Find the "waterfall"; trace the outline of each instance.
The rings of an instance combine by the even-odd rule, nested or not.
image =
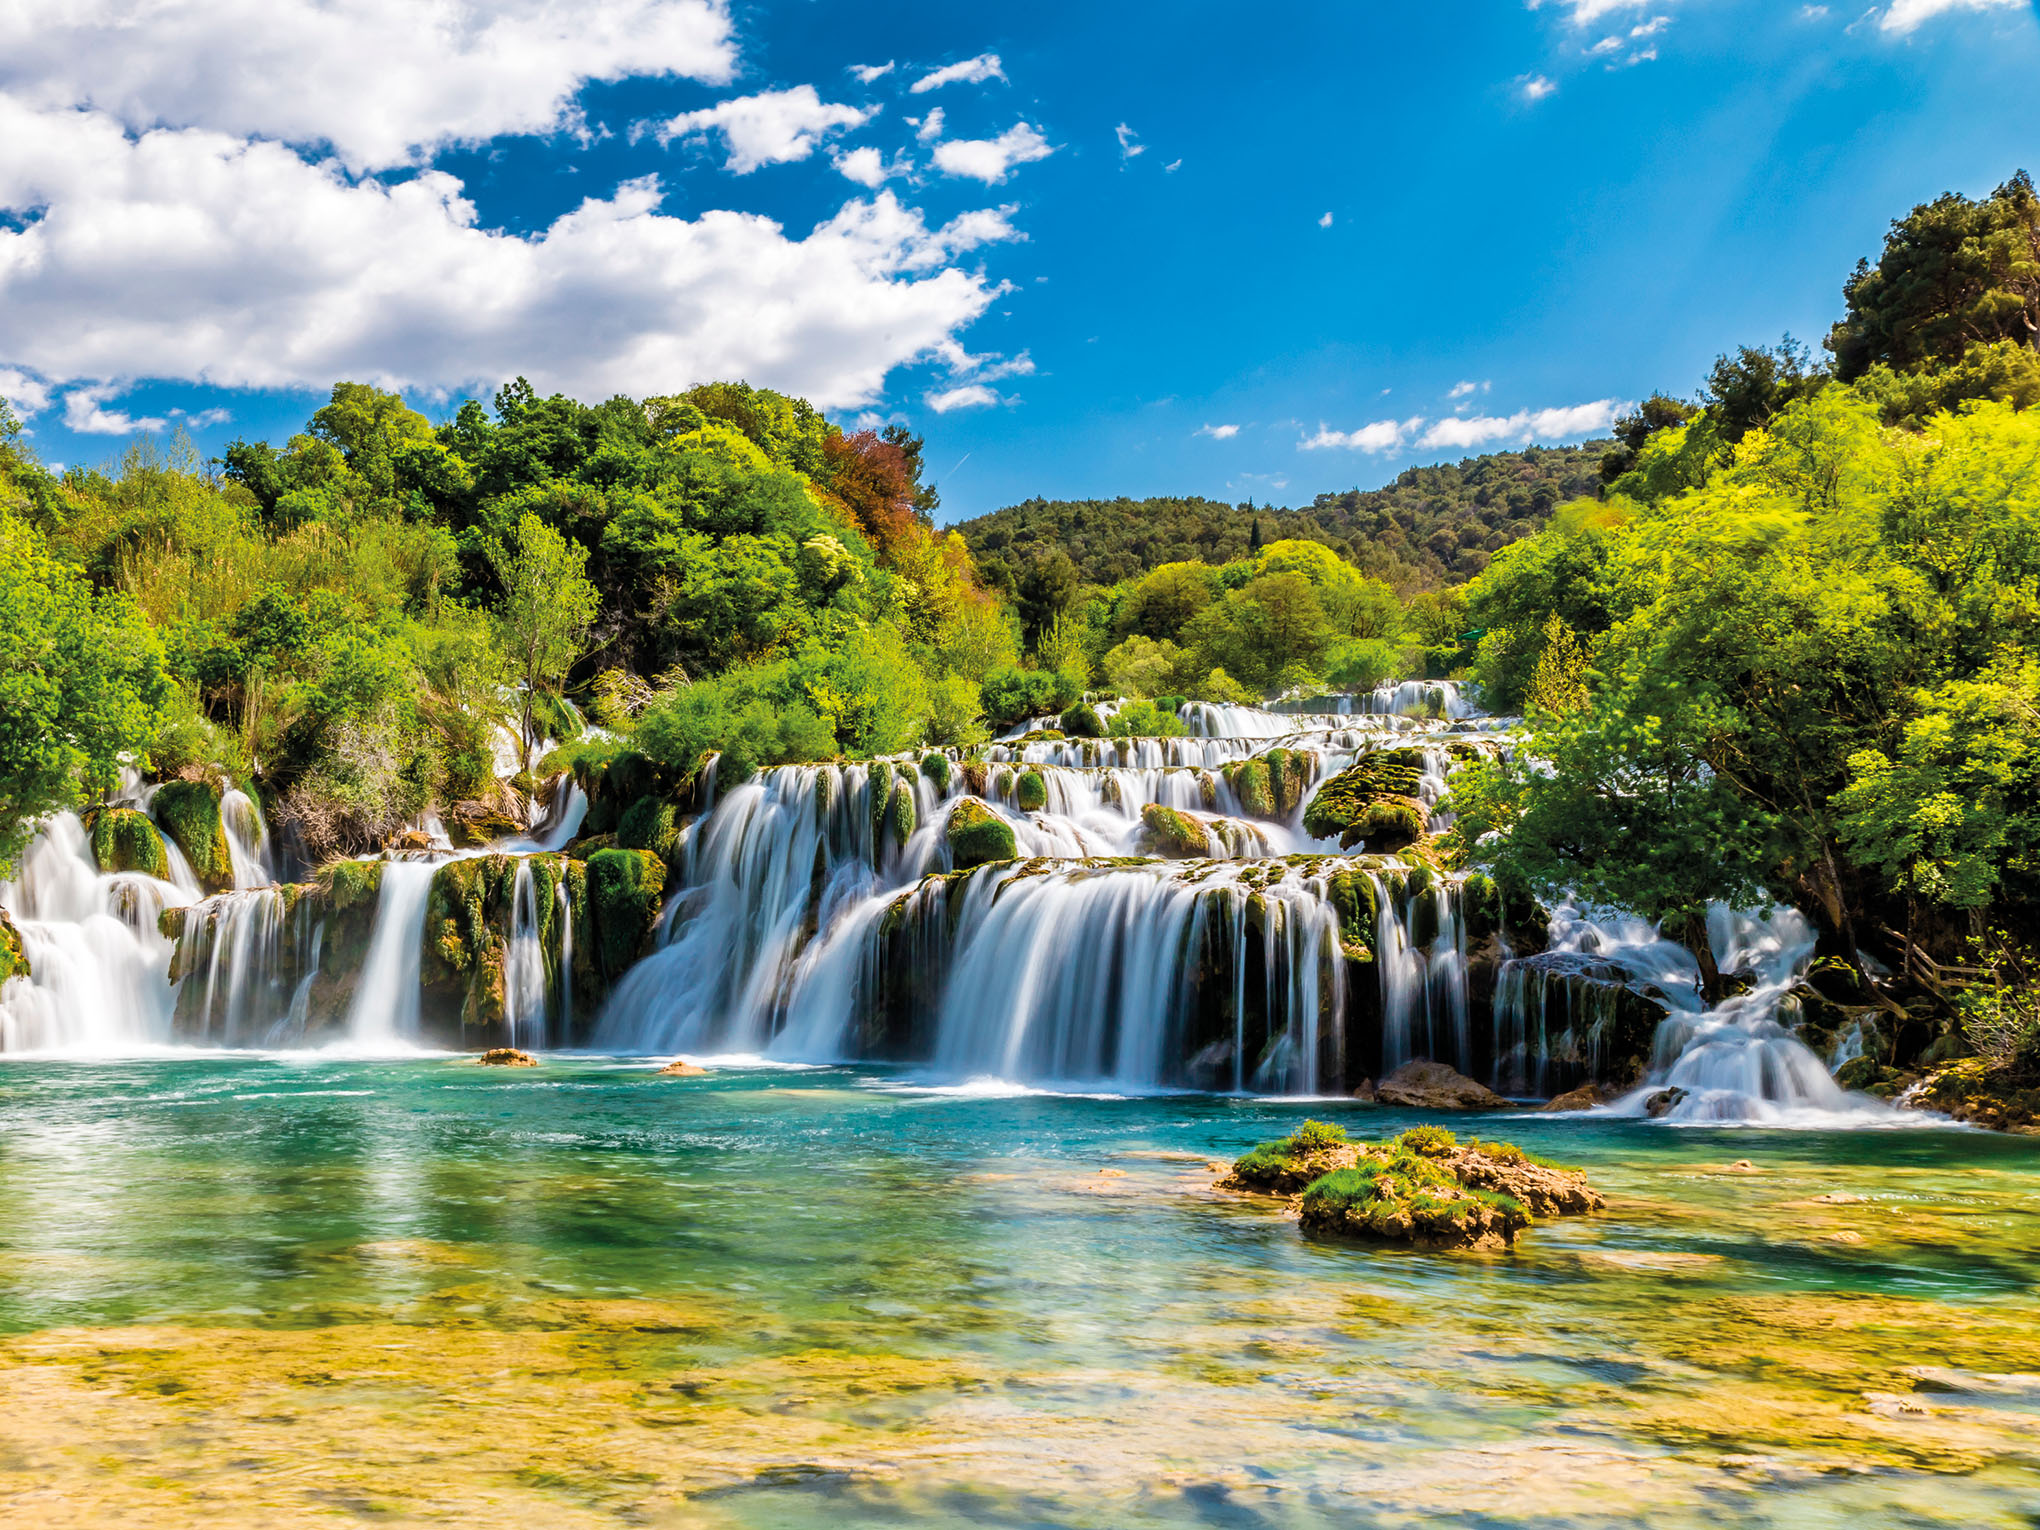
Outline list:
[[[544,1048],[547,1040],[547,965],[538,916],[535,885],[528,859],[519,860],[513,881],[511,932],[504,958],[504,1019],[510,1045],[528,1050]]]
[[[347,1036],[353,1045],[374,1048],[410,1043],[419,1031],[420,983],[425,916],[435,865],[431,862],[392,859],[383,866],[374,926],[347,1018]]]
[[[164,881],[136,873],[101,874],[93,860],[83,824],[74,813],[53,816],[21,856],[18,880],[0,885],[0,904],[17,928],[31,974],[10,979],[0,991],[0,1051],[55,1050],[102,1053],[169,1042],[175,994],[167,978],[174,945],[158,929],[163,910],[191,903],[199,891],[186,866],[183,882]]]
[[[290,1031],[300,982],[289,975],[304,963],[286,963],[286,945],[295,934],[302,937],[304,920],[293,917],[284,890],[272,887],[219,895],[187,909],[179,957],[183,987],[178,1006],[180,1032],[209,1043],[231,1046],[271,1043]]]
[[[266,829],[254,801],[237,787],[223,791],[220,804],[222,824],[228,844],[234,889],[240,891],[272,884],[276,879],[269,864]]]

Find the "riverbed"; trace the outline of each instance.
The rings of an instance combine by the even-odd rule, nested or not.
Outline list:
[[[550,1056],[539,1069],[485,1070],[468,1059],[165,1054],[124,1060],[0,1059],[0,1523],[47,1526],[397,1524],[764,1527],[1483,1526],[2033,1526],[2040,1495],[2040,1141],[1941,1127],[1808,1131],[1521,1114],[1449,1122],[1584,1168],[1611,1199],[1605,1215],[1536,1225],[1505,1255],[1423,1253],[1311,1240],[1275,1205],[1216,1189],[1217,1164],[1313,1115],[1376,1136],[1423,1118],[1346,1101],[1046,1095],[986,1084],[938,1090],[882,1069],[725,1067],[704,1078],[656,1078],[645,1062]]]

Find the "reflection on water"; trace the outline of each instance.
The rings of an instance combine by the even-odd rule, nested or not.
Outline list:
[[[291,1057],[0,1066],[0,1523],[309,1523],[339,1516],[486,1525],[926,1526],[2031,1526],[2040,1482],[2040,1142],[1963,1132],[1755,1133],[1576,1118],[1467,1123],[1587,1168],[1615,1203],[1605,1217],[1538,1226],[1509,1257],[1420,1254],[1310,1241],[1273,1210],[1214,1191],[1208,1165],[1313,1113],[1384,1131],[1414,1119],[1365,1107],[1187,1096],[1124,1100],[924,1093],[867,1070],[745,1071],[681,1080],[595,1059],[500,1073],[449,1060],[375,1062]]]

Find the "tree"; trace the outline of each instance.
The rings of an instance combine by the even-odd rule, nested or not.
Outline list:
[[[1698,406],[1656,392],[1643,402],[1635,412],[1617,418],[1613,431],[1617,444],[1602,456],[1599,470],[1603,481],[1611,483],[1633,469],[1640,451],[1647,440],[1659,431],[1685,425],[1698,411]]]
[[[139,754],[153,734],[169,690],[158,639],[124,596],[97,596],[75,572],[50,556],[39,534],[11,516],[0,512],[0,719],[0,878],[9,875],[38,818],[76,804],[83,792],[112,785],[124,757]]]
[[[2030,347],[2040,340],[2040,199],[2027,172],[2020,171],[1983,201],[1950,192],[1894,221],[1876,265],[1861,261],[1843,289],[1847,312],[1825,341],[1841,380],[1854,381],[1879,362],[1903,372],[1959,361],[1972,345],[2009,340]]]
[[[538,742],[533,715],[539,692],[555,690],[581,654],[600,603],[596,588],[583,576],[588,553],[527,513],[519,520],[511,544],[492,547],[492,560],[504,594],[496,612],[500,644],[520,685],[519,708],[520,735],[527,763]]]
[[[1703,387],[1702,401],[1723,442],[1739,442],[1750,430],[1763,426],[1790,403],[1819,390],[1828,380],[1825,371],[1813,364],[1811,351],[1787,334],[1775,348],[1741,346],[1734,356],[1718,356]]]

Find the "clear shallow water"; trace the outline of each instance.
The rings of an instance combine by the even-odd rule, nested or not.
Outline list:
[[[1585,1167],[1615,1203],[1604,1217],[1539,1225],[1507,1257],[1453,1256],[1314,1242],[1268,1204],[1215,1192],[1208,1166],[1316,1114],[1373,1136],[1419,1118],[1355,1105],[1183,1096],[1123,1100],[924,1093],[871,1069],[763,1070],[657,1080],[643,1064],[553,1057],[539,1070],[482,1070],[468,1061],[210,1058],[0,1063],[0,1519],[24,1523],[415,1523],[776,1527],[950,1526],[2028,1526],[2040,1518],[2040,1141],[1952,1130],[1813,1133],[1526,1116],[1453,1122]]]

